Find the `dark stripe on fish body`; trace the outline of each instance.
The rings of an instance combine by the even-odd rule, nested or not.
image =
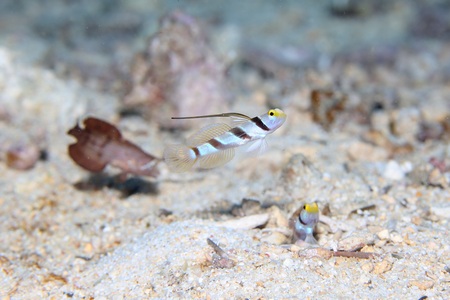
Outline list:
[[[238,127],[235,127],[230,130],[231,133],[237,137],[244,140],[250,140],[251,138],[252,137],[245,132],[245,131]]]
[[[302,219],[300,214],[298,218],[299,220],[299,222],[303,225],[307,226],[307,225]]]
[[[267,131],[271,131],[270,130],[263,122],[258,116],[255,117],[250,120],[263,130]]]
[[[200,156],[200,152],[198,148],[197,147],[193,147],[192,149],[194,152],[196,157],[199,157]]]
[[[224,144],[215,138],[212,139],[207,142],[213,147],[217,149],[222,149],[224,145],[222,145]]]

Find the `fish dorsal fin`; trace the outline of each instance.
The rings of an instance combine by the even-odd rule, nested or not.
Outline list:
[[[195,116],[183,117],[172,117],[172,119],[196,119],[203,118],[226,117],[234,118],[244,120],[251,120],[251,118],[245,114],[233,112],[231,112],[227,113],[214,114],[206,115]]]
[[[251,120],[251,118],[247,116],[243,115],[231,115],[233,116],[229,116],[231,120],[231,123],[232,127],[237,127]]]
[[[197,132],[187,139],[187,145],[191,147],[195,147],[200,145],[204,143],[213,138],[217,137],[230,130],[231,128],[228,124],[222,123],[215,123],[206,126],[202,128]]]
[[[234,156],[235,152],[233,148],[229,148],[219,152],[201,157],[198,162],[198,165],[200,168],[207,169],[218,167],[223,165],[232,160]]]
[[[188,146],[195,147],[200,145],[214,138],[218,137],[231,129],[230,125],[223,123],[216,123],[205,126],[196,133],[190,137],[187,141]],[[234,156],[235,152],[233,148],[228,148],[215,153],[203,156],[198,159],[198,166],[204,169],[208,169],[216,167],[223,165],[231,160]]]

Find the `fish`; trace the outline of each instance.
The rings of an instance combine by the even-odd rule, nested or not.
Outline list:
[[[300,241],[304,241],[310,244],[316,245],[318,243],[313,234],[315,227],[319,221],[319,208],[317,202],[305,204],[295,212],[289,221],[289,225],[293,230],[293,238],[294,242]]]
[[[272,133],[284,124],[287,116],[281,109],[271,109],[266,113],[252,118],[246,115],[239,113],[223,113],[219,114],[187,117],[176,117],[171,119],[189,119],[219,117],[229,117],[237,121],[236,126],[232,127],[225,123],[214,123],[204,127],[187,139],[185,144],[168,145],[164,151],[163,157],[169,169],[174,172],[185,172],[190,170],[195,166],[205,169],[209,169],[221,166],[233,159],[235,152],[235,148],[254,142],[247,150],[252,151],[260,148],[264,146],[266,136]]]

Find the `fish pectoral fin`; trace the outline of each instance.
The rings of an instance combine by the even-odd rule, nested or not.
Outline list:
[[[223,165],[233,159],[235,152],[233,148],[229,148],[218,152],[213,154],[207,155],[198,159],[198,165],[200,168],[207,169],[218,167]]]
[[[265,139],[258,139],[253,142],[246,148],[246,152],[259,155],[263,154],[266,151],[267,147],[267,143]]]
[[[217,137],[230,130],[231,128],[228,124],[222,123],[215,123],[206,126],[202,128],[197,132],[191,136],[187,139],[187,145],[191,147],[195,147],[200,145],[208,141],[213,138]]]

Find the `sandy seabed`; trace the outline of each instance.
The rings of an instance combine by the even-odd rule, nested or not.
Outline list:
[[[437,1],[362,1],[342,7],[339,1],[310,1],[252,2],[154,1],[81,1],[77,4],[46,0],[42,7],[28,2],[6,1],[1,5],[0,28],[0,290],[1,299],[73,298],[108,299],[125,298],[194,299],[448,299],[450,295],[450,145],[450,19],[450,7]],[[67,146],[75,141],[65,132],[86,115],[101,117],[120,128],[124,136],[154,155],[161,156],[166,143],[179,143],[197,128],[169,128],[158,121],[171,118],[170,109],[163,105],[159,115],[123,113],[125,89],[131,84],[126,75],[135,55],[141,51],[157,29],[159,17],[178,8],[196,18],[205,29],[211,49],[225,62],[227,102],[216,105],[254,116],[275,106],[282,108],[289,117],[283,127],[267,138],[268,148],[259,155],[241,154],[223,167],[174,175],[162,162],[159,178],[132,178],[121,184],[113,177],[118,171],[110,167],[95,176],[77,166],[67,154]],[[291,244],[288,218],[302,203],[317,201],[325,220],[318,224],[316,237],[322,249],[373,252],[372,259],[329,257],[318,251]],[[39,148],[42,156],[30,170],[16,170],[8,165],[7,153],[16,146]],[[222,265],[207,238],[219,245],[231,259],[233,265]],[[313,90],[333,91],[315,108],[310,96]]]

